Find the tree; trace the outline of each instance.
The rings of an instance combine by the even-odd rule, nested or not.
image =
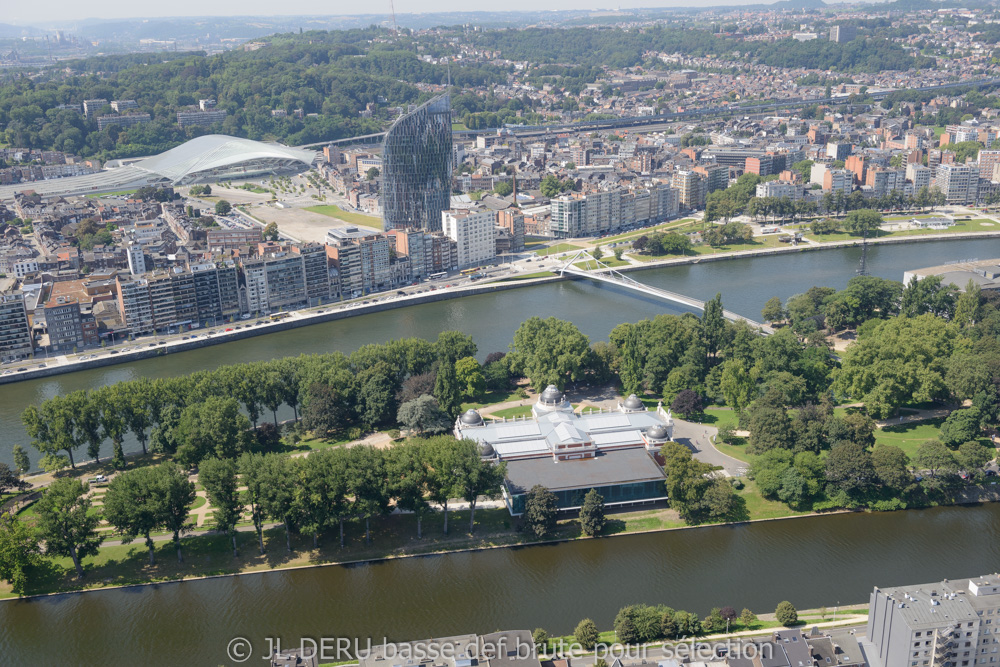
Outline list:
[[[878,230],[883,222],[882,215],[877,211],[870,209],[853,210],[844,218],[843,225],[846,230],[851,233],[857,235],[871,235],[874,231]]]
[[[426,498],[430,473],[427,457],[422,446],[416,443],[408,443],[388,450],[387,467],[392,486],[389,493],[397,499],[397,506],[402,510],[412,512],[417,518],[417,539],[422,539],[422,518],[431,511]]]
[[[582,530],[584,534],[591,537],[599,535],[603,531],[606,521],[604,499],[595,489],[590,489],[585,496],[579,514],[579,518]]]
[[[494,192],[498,195],[502,197],[507,197],[513,193],[513,186],[511,182],[507,181],[499,181],[495,187]]]
[[[241,504],[250,509],[250,517],[255,529],[261,556],[265,553],[262,533],[264,519],[266,515],[263,504],[266,491],[265,486],[264,456],[260,454],[245,452],[240,457],[237,464],[241,482],[246,488],[241,499]]]
[[[777,605],[775,613],[776,620],[784,626],[792,626],[798,622],[798,617],[796,608],[789,601],[783,601]]]
[[[526,529],[536,537],[541,538],[547,534],[555,527],[558,510],[558,500],[556,495],[543,486],[535,485],[526,493],[523,519]]]
[[[743,625],[745,629],[749,630],[757,620],[757,616],[748,608],[744,608],[740,614],[740,620]]]
[[[469,533],[474,532],[474,517],[478,499],[481,495],[491,499],[499,497],[506,472],[506,465],[489,460],[483,460],[479,452],[478,444],[470,439],[462,439],[457,447],[455,465],[454,469],[456,473],[456,488],[461,491],[461,495],[470,505],[470,516]]]
[[[960,467],[968,473],[977,475],[982,472],[985,467],[996,455],[996,450],[991,446],[985,446],[977,441],[969,441],[959,446],[956,456],[957,461]]]
[[[780,297],[775,296],[770,298],[765,304],[765,305],[761,312],[762,317],[765,321],[774,322],[784,319],[784,311]]]
[[[600,246],[601,245],[597,245],[590,253],[594,260],[599,261],[604,257],[604,253]]]
[[[918,448],[914,461],[919,468],[928,472],[931,477],[935,477],[940,473],[947,475],[957,471],[958,465],[952,452],[939,440],[932,439],[924,442]]]
[[[159,522],[162,527],[171,532],[179,563],[184,561],[180,541],[180,535],[185,531],[190,507],[196,498],[195,486],[177,466],[170,462],[166,462],[154,467],[154,476],[161,502]]]
[[[883,486],[896,492],[902,491],[913,482],[913,476],[909,470],[909,458],[901,448],[890,445],[880,445],[874,449],[871,456],[874,471]]]
[[[279,237],[279,230],[277,225],[274,221],[266,225],[263,231],[263,239],[270,241],[278,241]]]
[[[428,495],[430,500],[440,505],[444,514],[443,529],[444,534],[448,535],[448,500],[461,494],[458,484],[459,477],[458,472],[463,446],[451,436],[443,436],[429,440],[424,444],[429,468],[427,481]]]
[[[19,491],[27,489],[29,485],[22,481],[20,477],[16,472],[11,470],[6,463],[0,463],[0,496],[11,489]]]
[[[242,413],[236,398],[229,396],[210,396],[202,401],[193,403],[184,408],[180,415],[175,435],[176,441],[180,444],[174,458],[184,465],[194,465],[203,459],[212,456],[220,458],[233,458],[249,448],[249,438],[250,422]]]
[[[679,391],[670,405],[671,410],[680,414],[689,419],[693,416],[701,414],[703,408],[701,396],[689,389]]]
[[[757,392],[757,385],[741,359],[727,359],[722,366],[722,372],[720,380],[720,388],[726,400],[726,404],[738,412],[742,412],[750,404]]]
[[[981,426],[982,416],[978,408],[972,407],[953,411],[945,420],[940,429],[939,437],[942,443],[951,448],[957,448],[961,443],[977,440],[981,432]]]
[[[725,337],[726,325],[720,292],[715,297],[705,303],[703,314],[701,319],[705,344],[709,355],[714,356],[723,346]]]
[[[380,516],[388,513],[391,489],[386,468],[386,458],[382,450],[367,446],[350,447],[349,454],[349,473],[348,480],[354,495],[353,511],[365,520],[365,543],[371,543],[370,528],[370,521],[372,517]]]
[[[532,634],[532,640],[536,646],[542,646],[547,645],[549,639],[549,635],[547,631],[542,628],[536,628]]]
[[[87,490],[79,480],[67,478],[55,480],[45,492],[36,504],[35,511],[38,518],[36,526],[40,537],[45,543],[47,554],[70,557],[79,579],[83,578],[82,558],[97,554],[102,539],[97,530],[100,519],[97,514],[90,515],[91,502],[86,496]]]
[[[867,492],[875,481],[875,471],[873,466],[871,454],[861,445],[851,442],[840,442],[831,449],[826,461],[826,476],[834,485],[849,496],[860,496]]]
[[[218,531],[225,533],[231,537],[234,558],[238,556],[236,542],[236,525],[241,518],[242,506],[238,489],[237,464],[233,459],[210,458],[202,461],[199,467],[198,479],[205,489],[213,510],[212,518]]]
[[[730,622],[737,620],[737,613],[732,606],[725,606],[721,608],[720,613],[721,618],[726,621],[726,632],[729,633]]]
[[[367,170],[365,174],[366,180],[371,181],[375,181],[380,175],[380,170],[376,167],[372,167]]]
[[[590,350],[588,338],[572,323],[551,317],[544,320],[533,316],[521,324],[514,335],[510,355],[512,372],[528,377],[536,390],[540,391],[550,384],[562,390],[568,381],[576,381],[582,377]]]
[[[119,533],[123,544],[128,544],[141,536],[145,538],[145,544],[148,550],[150,566],[155,565],[154,543],[150,536],[163,522],[163,500],[154,470],[151,466],[124,472],[116,476],[111,482],[104,497],[104,518]]]
[[[486,387],[486,382],[479,362],[473,357],[467,357],[456,360],[455,364],[455,369],[456,379],[460,387],[463,388],[465,396],[472,398],[480,397],[485,391]]]
[[[434,390],[434,395],[441,410],[451,418],[456,417],[461,408],[462,389],[458,381],[455,371],[455,367],[452,361],[445,359],[439,364]]]
[[[214,210],[216,215],[222,216],[226,216],[231,212],[232,208],[231,204],[228,201],[220,199],[215,205]]]
[[[447,432],[453,426],[449,415],[439,408],[437,400],[433,397],[425,394],[415,399],[402,404],[397,413],[397,421],[413,434],[438,434]]]
[[[41,552],[35,532],[24,522],[17,519],[12,513],[0,512],[0,580],[7,581],[11,586],[12,592],[20,596],[24,593],[27,583],[27,569],[41,563]]]
[[[15,444],[12,451],[15,470],[17,472],[18,476],[23,478],[30,470],[30,460],[27,453],[20,444]]]
[[[574,639],[586,650],[592,650],[596,644],[600,636],[597,626],[593,620],[586,618],[581,621],[576,627],[574,631]]]

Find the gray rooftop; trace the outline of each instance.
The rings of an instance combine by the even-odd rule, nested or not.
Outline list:
[[[989,607],[996,607],[1000,602],[1000,577],[996,575],[988,575],[983,577],[948,580],[935,583],[878,589],[885,595],[893,600],[894,604],[904,606],[895,610],[911,628],[936,627],[944,623],[948,623],[978,620],[977,610]],[[978,595],[970,589],[970,584],[978,590]]]
[[[525,493],[538,483],[552,491],[593,488],[603,486],[665,480],[665,472],[643,447],[601,452],[595,458],[559,461],[547,457],[506,461],[508,488],[512,494]]]

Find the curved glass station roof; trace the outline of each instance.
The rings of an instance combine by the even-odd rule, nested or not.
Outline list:
[[[198,137],[157,156],[133,164],[138,168],[164,177],[175,185],[181,185],[293,169],[300,171],[309,168],[316,156],[315,152],[222,135],[207,135]]]
[[[250,178],[268,174],[297,173],[309,169],[316,157],[316,152],[222,135],[205,135],[191,140],[159,155],[134,162],[128,165],[85,175],[0,186],[0,199],[8,199],[18,192],[33,191],[43,196],[57,195],[62,196],[108,192],[137,188],[148,185],[185,185],[229,179]]]

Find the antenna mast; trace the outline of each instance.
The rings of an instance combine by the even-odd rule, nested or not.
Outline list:
[[[394,9],[394,4],[393,0],[390,0],[390,4],[392,16],[393,23],[394,37],[398,39],[398,28],[396,20],[396,17]]]

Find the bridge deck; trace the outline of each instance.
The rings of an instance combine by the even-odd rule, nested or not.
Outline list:
[[[704,311],[705,302],[680,294],[647,285],[616,272],[609,268],[585,271],[569,265],[562,268],[559,272],[578,278],[584,278],[612,284],[684,305]],[[729,310],[723,310],[723,316],[730,321],[743,321],[755,328],[759,328],[766,334],[773,333],[773,329],[765,324],[759,323]]]

